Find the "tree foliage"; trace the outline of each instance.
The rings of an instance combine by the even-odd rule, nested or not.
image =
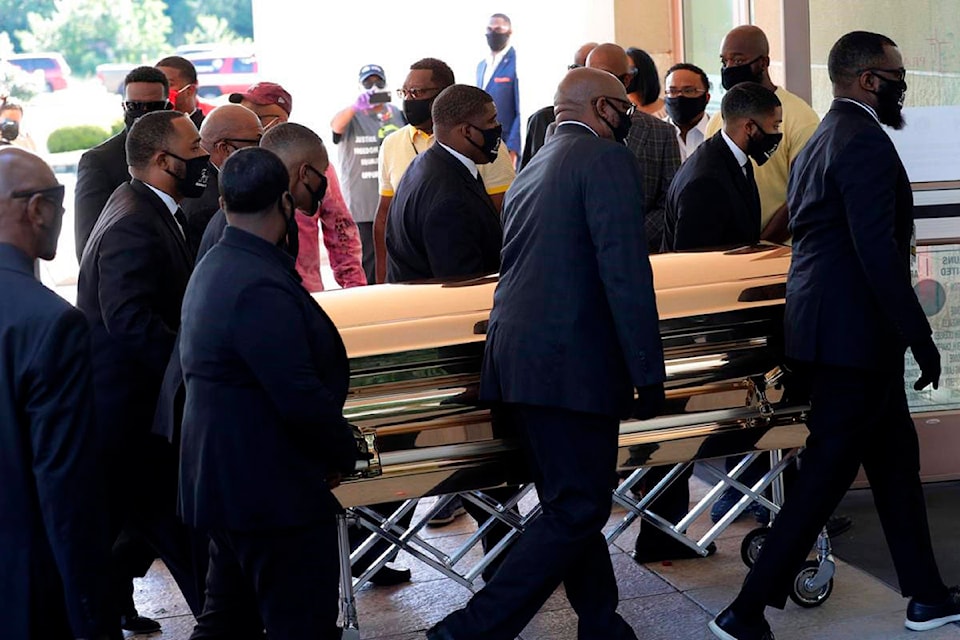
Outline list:
[[[0,31],[7,33],[15,49],[20,50],[22,45],[16,33],[29,27],[27,14],[34,13],[43,17],[50,17],[55,11],[55,0],[0,0]]]
[[[240,36],[230,28],[229,24],[224,18],[208,15],[199,15],[197,19],[195,28],[184,36],[184,44],[216,43],[221,44],[235,44],[250,43],[249,39]]]
[[[151,64],[170,49],[167,40],[172,28],[170,17],[165,14],[166,4],[161,0],[55,0],[55,11],[48,17],[32,12],[27,17],[29,31],[16,32],[25,51],[53,50],[62,53],[76,74],[92,74],[98,64],[109,62],[126,62]]]

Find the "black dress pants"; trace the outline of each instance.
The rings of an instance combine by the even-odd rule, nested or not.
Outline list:
[[[611,492],[616,483],[615,472],[619,421],[615,418],[551,408],[509,404],[497,409],[520,435],[538,492],[543,511],[512,547],[490,583],[475,595],[465,608],[448,616],[442,624],[456,640],[513,640],[522,630],[560,584],[564,584],[569,601],[579,617],[578,639],[635,640],[636,634],[617,613],[618,591],[611,561],[602,529],[611,511]]]
[[[328,520],[307,526],[285,529],[244,532],[219,529],[210,532],[209,563],[204,609],[190,640],[262,640],[266,635],[271,640],[333,640],[342,637],[337,622],[339,606],[339,560],[336,522],[332,514]]]
[[[909,414],[902,372],[875,372],[814,364],[807,372],[811,385],[811,409],[808,421],[809,435],[796,479],[765,541],[758,559],[745,581],[734,607],[746,612],[762,610],[765,605],[783,608],[796,573],[812,548],[821,529],[849,488],[862,464],[870,484],[887,543],[894,561],[902,594],[906,597],[945,593],[932,548],[924,498],[919,476],[919,445],[916,430]]]

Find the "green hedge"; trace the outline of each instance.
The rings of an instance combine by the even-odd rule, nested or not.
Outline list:
[[[49,136],[47,142],[48,152],[53,153],[89,149],[108,139],[112,134],[102,127],[89,125],[78,126],[64,127],[54,130]]]

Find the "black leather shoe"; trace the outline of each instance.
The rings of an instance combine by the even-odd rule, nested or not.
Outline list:
[[[718,638],[722,640],[775,640],[774,635],[765,619],[761,616],[755,621],[747,622],[739,617],[728,607],[719,613],[708,625],[709,630]]]
[[[850,529],[853,525],[852,519],[846,516],[840,515],[832,515],[827,521],[825,525],[828,537],[832,538],[841,535]]]
[[[134,614],[136,615],[127,615],[121,616],[121,621],[120,625],[123,630],[129,631],[135,634],[144,634],[157,632],[161,630],[160,623],[152,619]]]
[[[427,640],[455,640],[454,636],[444,627],[442,621],[427,630],[426,635]]]
[[[371,576],[370,582],[377,586],[393,586],[411,581],[411,570],[408,568],[403,568],[397,569],[385,566]]]
[[[638,564],[646,564],[656,562],[699,558],[712,556],[718,550],[714,542],[707,547],[707,556],[702,556],[694,550],[681,542],[670,539],[659,539],[655,544],[645,544],[641,538],[637,543],[634,551],[631,555]]]
[[[960,587],[954,586],[949,590],[947,599],[937,604],[925,604],[912,599],[908,605],[905,623],[906,628],[916,631],[924,631],[934,629],[952,622],[960,621]]]

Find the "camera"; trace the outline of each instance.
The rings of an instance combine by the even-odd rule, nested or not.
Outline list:
[[[0,120],[0,138],[4,142],[8,143],[14,141],[19,135],[19,122],[8,119]]]

